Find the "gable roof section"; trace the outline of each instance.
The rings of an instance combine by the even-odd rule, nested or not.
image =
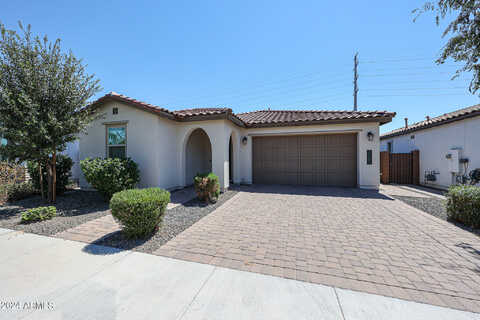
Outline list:
[[[244,113],[234,114],[231,108],[196,108],[173,111],[137,100],[114,92],[110,92],[89,105],[89,107],[97,107],[106,102],[111,101],[118,101],[154,114],[175,121],[183,122],[188,121],[196,121],[222,119],[226,119],[241,127],[266,127],[289,126],[334,123],[365,122],[378,122],[382,124],[390,122],[395,115],[395,113],[384,111],[341,111],[315,110],[311,111],[295,110],[263,110]]]
[[[261,127],[284,126],[330,123],[364,122],[380,122],[380,124],[390,122],[395,115],[395,113],[384,111],[340,111],[318,110],[305,111],[303,110],[263,110],[237,114],[237,116],[245,122],[250,127]]]
[[[420,121],[406,127],[399,128],[391,131],[384,134],[380,137],[381,140],[410,133],[417,131],[426,129],[450,123],[455,121],[459,121],[465,119],[480,116],[480,105],[476,105],[461,109],[432,118],[428,120]]]
[[[232,109],[228,108],[195,108],[191,109],[188,109],[173,111],[178,121],[196,121],[207,120],[226,119],[231,121],[237,125],[241,127],[246,127],[245,123],[240,119],[233,113]]]
[[[206,115],[208,115],[221,114],[232,110],[228,108],[194,108],[192,109],[187,109],[175,111],[173,111],[177,116],[183,118],[191,116]]]
[[[146,103],[114,92],[110,92],[97,100],[91,103],[88,107],[97,107],[106,102],[111,101],[119,101],[142,110],[156,114],[157,114],[166,118],[174,120],[175,116],[172,112],[164,108]]]

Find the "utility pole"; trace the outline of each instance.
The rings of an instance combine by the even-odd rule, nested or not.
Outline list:
[[[358,51],[354,56],[354,75],[353,80],[354,86],[354,90],[353,94],[354,98],[354,111],[357,111],[357,99],[358,87],[357,83],[358,77]]]

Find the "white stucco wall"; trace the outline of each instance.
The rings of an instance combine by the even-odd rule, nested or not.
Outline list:
[[[238,130],[231,127],[228,120],[209,120],[207,121],[181,122],[177,124],[177,144],[179,148],[179,152],[177,154],[179,185],[183,186],[191,184],[187,179],[186,172],[186,145],[191,134],[194,130],[199,128],[204,130],[208,136],[210,140],[212,148],[212,172],[216,174],[219,178],[222,189],[229,187],[229,178],[228,174],[229,170],[229,140],[232,130]],[[234,158],[236,153],[237,153],[234,145]]]
[[[408,153],[416,149],[415,139],[411,139],[411,135],[415,136],[416,133],[412,133],[410,134],[396,137],[391,139],[385,140],[381,140],[381,145],[380,147],[381,151],[388,151],[388,142],[392,142],[392,153]]]
[[[71,171],[71,177],[74,181],[78,181],[79,178],[81,173],[79,161],[80,157],[79,152],[79,141],[77,140],[67,144],[66,149],[66,150],[62,152],[65,155],[71,158],[73,162],[73,165]]]
[[[452,175],[449,169],[449,161],[446,156],[451,148],[461,148],[460,154],[462,158],[469,158],[469,171],[480,167],[480,117],[475,117],[415,132],[402,136],[381,140],[381,151],[387,151],[387,142],[393,142],[393,153],[402,153],[409,152],[416,149],[420,150],[420,182],[425,185],[424,172],[434,170],[438,172],[436,176],[437,180],[435,183],[428,182],[428,184],[444,188],[452,185]],[[463,174],[463,165],[461,165],[461,173]],[[410,138],[413,134],[414,138]]]
[[[358,140],[357,169],[359,187],[377,189],[379,185],[379,128],[378,123],[341,124],[247,129],[239,127],[226,119],[188,122],[178,122],[167,120],[156,115],[118,102],[108,102],[100,110],[104,117],[95,121],[90,125],[86,135],[80,136],[79,149],[79,160],[88,157],[106,157],[106,124],[114,122],[127,122],[127,156],[131,158],[138,163],[142,178],[138,187],[158,186],[163,188],[172,189],[192,184],[191,173],[187,173],[188,161],[186,154],[187,144],[192,131],[199,128],[204,130],[211,144],[211,156],[212,172],[219,176],[222,190],[229,187],[229,141],[232,136],[233,154],[233,183],[252,183],[252,137],[256,135],[295,134],[312,134],[352,132],[357,133]],[[373,162],[370,166],[366,164],[367,149],[372,150]],[[88,186],[82,174],[80,174],[80,184],[83,188]],[[374,134],[374,141],[368,141],[367,136],[368,131]],[[112,107],[117,107],[119,111],[117,115],[112,114]],[[247,137],[247,144],[242,143],[242,137]],[[207,158],[210,155],[198,155]]]
[[[84,159],[88,157],[106,157],[106,134],[105,123],[128,121],[127,126],[127,156],[133,159],[139,166],[141,177],[139,187],[158,186],[165,188],[173,188],[178,186],[177,169],[177,158],[176,127],[175,122],[157,116],[148,112],[140,110],[118,102],[108,102],[98,111],[104,115],[104,117],[96,120],[88,127],[87,134],[80,137],[79,150],[80,159]],[[80,176],[80,184],[83,188],[88,186],[82,174]],[[118,107],[118,114],[112,115],[112,107]]]

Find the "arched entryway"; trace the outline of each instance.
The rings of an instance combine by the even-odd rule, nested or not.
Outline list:
[[[186,149],[185,153],[186,157],[185,162],[185,185],[192,185],[195,175],[199,173],[207,173],[212,172],[212,149],[210,140],[207,134],[204,130],[199,128],[194,130],[190,135],[186,144]]]

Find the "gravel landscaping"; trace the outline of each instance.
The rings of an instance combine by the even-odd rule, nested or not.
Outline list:
[[[443,220],[447,220],[447,214],[445,204],[445,200],[435,197],[419,197],[397,196],[393,196],[393,197],[406,203],[411,206],[423,211]]]
[[[86,222],[109,214],[109,205],[97,192],[93,191],[71,190],[62,195],[57,197],[57,201],[55,205],[57,209],[57,216],[49,220],[26,224],[22,224],[20,218],[23,211],[30,208],[49,205],[39,196],[35,196],[11,203],[0,206],[0,227],[49,236],[76,226]]]
[[[480,235],[480,229],[474,229],[463,224],[459,222],[447,219],[447,213],[445,205],[445,200],[435,197],[419,197],[397,196],[392,196],[399,200],[404,202],[409,205],[432,215],[443,220],[450,222],[458,227],[470,232]]]
[[[163,222],[158,232],[151,237],[146,239],[134,240],[125,238],[124,234],[120,231],[115,232],[95,242],[94,244],[108,246],[122,249],[140,251],[140,252],[151,253],[170,240],[219,207],[224,203],[235,195],[238,191],[230,190],[220,195],[218,201],[214,204],[207,204],[197,199],[193,199],[172,209],[166,211],[163,218]]]

